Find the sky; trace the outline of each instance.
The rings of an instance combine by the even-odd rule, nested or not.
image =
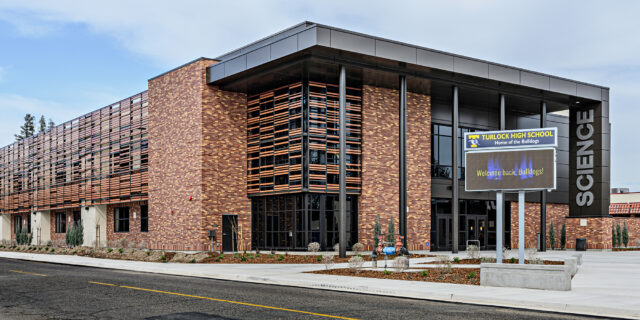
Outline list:
[[[640,172],[634,162],[640,158],[633,139],[640,110],[634,106],[640,99],[640,36],[639,1],[540,0],[522,1],[496,0],[398,1],[241,1],[129,1],[78,1],[0,0],[0,147],[12,143],[26,112],[61,123],[145,90],[149,78],[201,56],[215,57],[306,20],[427,47],[609,87],[612,129],[612,187],[629,187],[634,191],[640,191]]]

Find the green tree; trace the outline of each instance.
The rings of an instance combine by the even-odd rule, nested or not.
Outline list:
[[[389,221],[387,237],[387,242],[393,243],[395,243],[395,236],[394,238],[395,232],[395,228],[393,218],[392,216]]]
[[[619,224],[617,224],[616,229],[616,241],[619,247],[620,246],[622,245],[622,234],[621,229]]]
[[[44,116],[41,116],[39,120],[39,132],[41,133],[47,130],[47,124]]]
[[[549,225],[549,229],[548,234],[549,232],[549,238],[551,249],[554,249],[555,245],[555,234],[553,225],[553,221],[551,221],[551,223]]]
[[[55,124],[51,118],[50,117],[48,124],[48,128],[46,129],[50,130],[54,128],[55,126]]]
[[[561,231],[560,240],[560,244],[562,249],[564,249],[566,244],[566,223],[563,223]]]
[[[34,118],[31,114],[27,113],[24,118],[24,123],[20,128],[20,133],[15,135],[16,141],[17,141],[30,137],[34,135]]]
[[[382,232],[382,228],[380,222],[380,217],[378,213],[374,226],[374,250],[378,247],[379,243],[379,238]]]
[[[626,248],[628,246],[629,238],[627,226],[625,221],[624,223],[624,226],[622,232],[622,242]]]
[[[616,226],[612,225],[612,246],[615,248],[617,245],[617,239],[615,227]]]

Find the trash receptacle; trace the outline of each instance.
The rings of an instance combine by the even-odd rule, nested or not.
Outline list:
[[[587,240],[584,238],[577,238],[576,241],[576,251],[586,251],[587,244]]]

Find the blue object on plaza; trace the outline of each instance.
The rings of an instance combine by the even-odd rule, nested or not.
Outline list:
[[[394,255],[396,251],[395,248],[395,247],[390,246],[383,248],[383,253],[386,255]]]

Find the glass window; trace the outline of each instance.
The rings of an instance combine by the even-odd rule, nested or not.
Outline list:
[[[22,226],[22,216],[20,216],[16,215],[15,217],[14,215],[14,233],[18,234],[19,233],[21,232]]]
[[[446,178],[451,179],[452,177],[452,166],[453,162],[452,151],[452,130],[451,126],[438,124],[432,124],[432,177]],[[458,132],[458,175],[459,179],[464,179],[465,170],[464,145],[464,133],[469,132],[482,131],[479,129],[459,127]]]
[[[142,205],[141,208],[140,216],[141,218],[141,232],[148,232],[148,205]]]
[[[118,208],[114,208],[114,232],[129,232],[129,207],[116,207]]]
[[[62,212],[59,212],[55,213],[55,232],[58,233],[65,233],[66,231],[66,213]]]

